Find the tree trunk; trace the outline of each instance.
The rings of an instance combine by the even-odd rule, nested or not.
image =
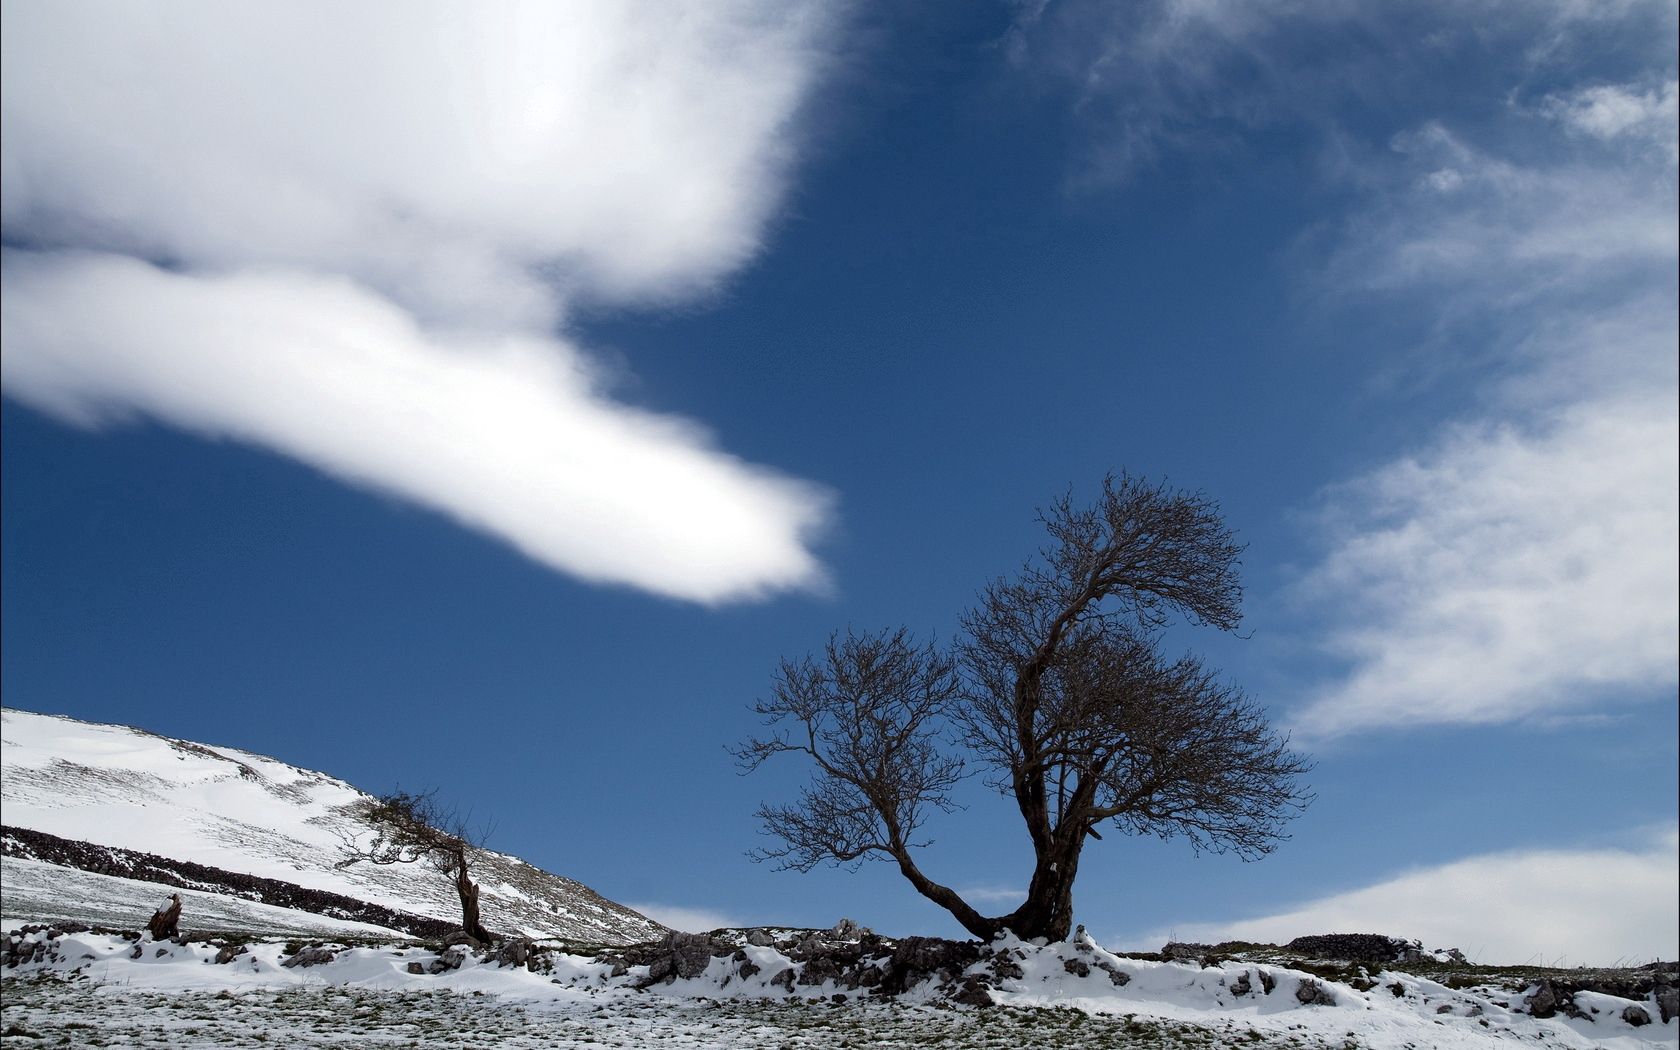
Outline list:
[[[1043,937],[1052,941],[1066,940],[1073,928],[1072,888],[1076,877],[1082,843],[1063,844],[1052,839],[1051,848],[1040,853],[1026,900],[1020,908],[998,920],[999,925],[1008,929],[1023,940]]]
[[[479,888],[470,878],[464,851],[455,858],[456,888],[463,912],[462,930],[470,937],[481,942],[489,942],[491,937],[481,924],[478,900],[479,896]]]
[[[895,853],[901,872],[923,896],[944,908],[969,932],[981,940],[990,942],[1002,929],[1004,925],[998,920],[982,916],[950,888],[935,882],[925,876],[914,863],[905,847],[899,844]]]

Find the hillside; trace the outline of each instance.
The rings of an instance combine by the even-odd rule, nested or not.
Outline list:
[[[6,826],[284,883],[419,916],[458,922],[458,902],[450,885],[424,864],[335,868],[347,839],[365,830],[348,812],[366,794],[340,779],[252,752],[164,737],[134,728],[5,709],[0,711],[0,790]],[[602,943],[634,943],[665,933],[664,927],[576,882],[502,853],[480,849],[472,862],[486,925],[495,930]],[[111,922],[135,906],[134,863],[121,857],[124,864],[56,879],[37,853],[19,854],[9,840],[11,855],[0,867],[0,910],[8,920],[47,919]],[[228,909],[257,928],[278,929],[286,923],[279,907],[257,915],[234,898],[225,898],[208,911],[220,914]],[[297,917],[289,920],[298,932],[345,928],[342,918]]]

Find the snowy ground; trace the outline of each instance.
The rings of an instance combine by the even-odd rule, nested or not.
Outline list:
[[[179,892],[184,900],[185,925],[195,933],[241,932],[262,935],[349,935],[397,940],[405,936],[387,928],[263,904],[236,897],[100,874],[18,857],[0,859],[0,905],[5,910],[4,929],[13,929],[25,924],[18,916],[27,916],[29,922],[55,921],[138,929],[169,894]]]
[[[1211,1027],[1086,1014],[1073,1010],[956,1010],[890,1003],[842,1004],[805,1000],[712,1000],[629,994],[546,1002],[512,1001],[485,993],[395,992],[352,987],[300,987],[233,992],[159,992],[109,984],[48,979],[6,980],[4,1014],[6,1030],[36,1033],[46,1045],[119,1045],[137,1047],[367,1047],[497,1046],[513,1050],[585,1047],[956,1047],[966,1048],[1223,1046],[1238,1042],[1254,1046],[1310,1048],[1347,1046],[1305,1032],[1249,1040],[1248,1031],[1229,1023]]]
[[[435,918],[458,920],[459,905],[451,883],[422,864],[338,866],[349,843],[368,832],[350,811],[369,796],[339,779],[251,752],[162,737],[130,727],[90,723],[7,708],[0,711],[0,786],[5,824],[71,840],[144,852],[290,883]],[[484,921],[490,928],[603,943],[630,943],[660,936],[666,928],[570,879],[538,869],[515,857],[484,849],[474,853],[473,872],[480,887]],[[4,903],[7,916],[31,912],[13,899],[8,875]],[[108,887],[90,882],[81,888],[98,898]]]
[[[1520,1012],[1521,994],[1495,989],[1452,990],[1416,977],[1388,973],[1379,980],[1402,985],[1398,997],[1383,983],[1364,993],[1340,984],[1324,985],[1329,1004],[1305,1005],[1295,993],[1309,976],[1280,966],[1228,963],[1213,967],[1122,959],[1091,946],[1006,944],[1021,971],[995,994],[1006,1005],[989,1009],[953,1008],[920,987],[895,1002],[874,1001],[829,985],[780,988],[769,980],[790,962],[772,947],[747,949],[760,971],[744,979],[729,958],[716,958],[699,977],[639,992],[632,987],[642,967],[613,979],[608,964],[562,955],[545,974],[468,957],[455,971],[411,974],[411,963],[426,971],[439,956],[432,949],[397,945],[342,948],[330,962],[286,968],[287,945],[256,941],[229,963],[215,964],[216,944],[135,942],[115,935],[83,933],[54,938],[36,932],[18,943],[25,950],[42,941],[41,956],[6,971],[2,986],[4,1045],[208,1047],[288,1046],[727,1047],[917,1047],[1232,1046],[1414,1050],[1427,1047],[1605,1047],[1626,1050],[1678,1045],[1676,1021],[1633,1027],[1620,1018],[1629,1001],[1585,993],[1576,1001],[1593,1019],[1537,1019]],[[1119,988],[1100,969],[1083,978],[1067,971],[1070,959],[1121,966],[1131,980]],[[1245,972],[1253,984],[1247,995],[1235,994]],[[1275,990],[1262,993],[1262,969]]]

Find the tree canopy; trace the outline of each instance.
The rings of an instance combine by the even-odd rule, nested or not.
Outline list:
[[[1276,848],[1286,823],[1312,800],[1299,782],[1311,765],[1272,730],[1261,707],[1190,653],[1171,659],[1161,653],[1161,632],[1175,620],[1232,632],[1241,623],[1240,546],[1208,498],[1123,474],[1107,478],[1096,504],[1081,507],[1065,496],[1040,514],[1051,542],[1016,575],[992,581],[962,618],[962,633],[950,649],[917,641],[907,628],[832,635],[822,653],[782,662],[757,710],[772,732],[743,742],[735,756],[749,772],[778,754],[802,754],[813,767],[812,779],[794,802],[759,809],[765,830],[777,843],[755,854],[797,871],[832,863],[891,860],[918,891],[946,909],[971,933],[988,938],[1006,928],[1023,937],[1065,938],[1072,926],[1072,890],[1083,848],[1105,826],[1168,838],[1184,836],[1194,848],[1256,858]],[[955,785],[974,770],[1016,802],[1034,851],[1034,872],[1022,906],[1003,916],[986,916],[920,870],[918,833],[932,810],[951,810]]]

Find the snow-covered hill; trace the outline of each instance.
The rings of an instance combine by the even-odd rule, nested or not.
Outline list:
[[[365,794],[339,779],[250,752],[171,739],[136,729],[6,709],[0,712],[0,796],[4,824],[69,839],[149,853],[335,893],[420,915],[458,922],[459,905],[450,883],[424,864],[335,868],[348,839],[366,831],[348,812]],[[479,850],[473,862],[485,924],[492,930],[610,943],[633,943],[662,935],[664,927],[572,880],[546,872],[506,854]],[[9,919],[42,913],[41,874],[17,861],[0,864],[0,908]],[[86,873],[63,881],[66,894],[110,894],[119,902],[133,897],[133,888]],[[89,908],[112,902],[82,901]]]

